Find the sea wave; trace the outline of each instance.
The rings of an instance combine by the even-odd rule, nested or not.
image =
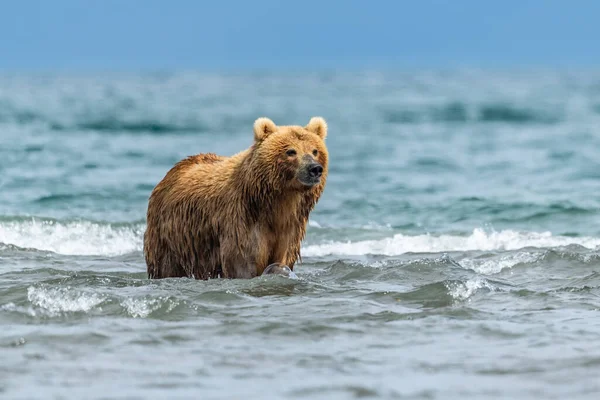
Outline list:
[[[182,132],[204,132],[210,129],[206,125],[200,122],[192,122],[185,124],[156,120],[148,118],[140,118],[133,120],[123,120],[116,118],[99,118],[86,121],[67,124],[56,123],[56,122],[51,123],[51,128],[58,131],[81,130],[86,130],[106,132],[153,133]]]
[[[341,255],[354,256],[371,254],[393,256],[408,253],[431,253],[457,251],[475,251],[516,250],[528,247],[543,248],[551,248],[570,245],[578,245],[588,248],[593,249],[600,245],[600,238],[590,237],[577,237],[555,236],[550,232],[521,232],[510,230],[505,230],[497,232],[487,232],[482,229],[478,228],[473,230],[472,234],[467,236],[453,235],[444,235],[434,236],[429,234],[412,236],[400,234],[378,240],[373,240],[337,242],[310,245],[303,249],[303,255],[315,257],[331,255]]]
[[[460,102],[451,102],[446,104],[437,105],[429,104],[409,104],[389,106],[380,109],[381,118],[387,123],[394,124],[413,124],[427,122],[450,123],[470,123],[468,122],[519,124],[551,124],[560,122],[566,117],[562,109],[544,108],[533,109],[528,107],[503,103],[471,104]]]
[[[6,221],[0,222],[0,243],[26,248],[52,252],[67,255],[106,255],[110,256],[119,255],[141,250],[145,225],[141,224],[127,225],[106,224],[84,221],[61,222],[50,220],[31,219],[23,221]]]
[[[516,252],[518,253],[506,254],[499,257],[486,258],[482,260],[480,259],[467,259],[461,260],[460,264],[464,267],[472,270],[480,274],[489,275],[498,273],[503,270],[512,268],[520,264],[530,264],[538,261],[545,256],[545,253]]]
[[[382,239],[349,241],[327,241],[303,246],[302,253],[304,257],[377,255],[394,256],[409,253],[433,253],[459,251],[478,251],[517,250],[529,247],[538,248],[553,248],[571,245],[577,245],[590,249],[600,246],[600,238],[592,237],[574,237],[555,235],[549,232],[520,232],[511,230],[495,231],[490,232],[477,228],[469,235],[408,235],[399,233]],[[10,220],[0,221],[0,243],[6,246],[47,251],[65,255],[94,255],[117,256],[142,250],[144,232],[147,226],[141,222],[129,224],[116,224],[86,221],[73,221],[63,222],[54,220],[28,219],[26,220]],[[505,264],[513,264],[524,261],[520,259],[505,259]],[[488,266],[483,262],[473,266],[487,271]],[[310,225],[315,228],[315,222]]]

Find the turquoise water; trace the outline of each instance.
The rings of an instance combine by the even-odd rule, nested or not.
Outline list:
[[[249,398],[346,398],[483,399],[596,398],[600,393],[600,150],[600,74],[592,71],[449,71],[276,74],[2,74],[0,78],[0,397],[10,399],[53,398]],[[326,190],[311,218],[297,280],[272,277],[241,281],[147,280],[141,247],[147,201],[152,188],[178,159],[200,152],[234,153],[251,145],[253,120],[265,115],[279,124],[305,124],[317,114],[329,123],[330,173]]]

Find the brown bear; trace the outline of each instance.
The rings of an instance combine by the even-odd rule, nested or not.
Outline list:
[[[301,242],[304,238],[309,215],[318,201],[325,187],[328,169],[328,151],[325,143],[328,127],[323,117],[313,117],[306,126],[277,126],[269,118],[258,118],[254,124],[254,143],[247,149],[229,157],[208,153],[191,156],[178,162],[155,187],[149,199],[147,214],[147,228],[144,235],[144,254],[149,278],[187,277],[206,280],[212,278],[251,278],[261,275],[267,266],[276,263],[286,265],[292,270],[300,255]]]

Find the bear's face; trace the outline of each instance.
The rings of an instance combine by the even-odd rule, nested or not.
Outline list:
[[[301,190],[310,189],[319,184],[327,177],[328,153],[324,140],[327,135],[327,125],[324,119],[315,116],[305,127],[297,126],[276,126],[270,119],[264,118],[257,119],[254,125],[254,132],[256,152],[260,165],[267,164],[270,178],[278,180],[285,187]]]

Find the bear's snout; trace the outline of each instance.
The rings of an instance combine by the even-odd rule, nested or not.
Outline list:
[[[323,172],[323,167],[318,163],[312,163],[308,168],[309,173],[312,178],[320,178]]]
[[[323,166],[318,162],[313,159],[305,161],[301,167],[298,174],[298,179],[304,186],[308,187],[312,187],[320,182],[321,178],[323,174],[324,170]]]

